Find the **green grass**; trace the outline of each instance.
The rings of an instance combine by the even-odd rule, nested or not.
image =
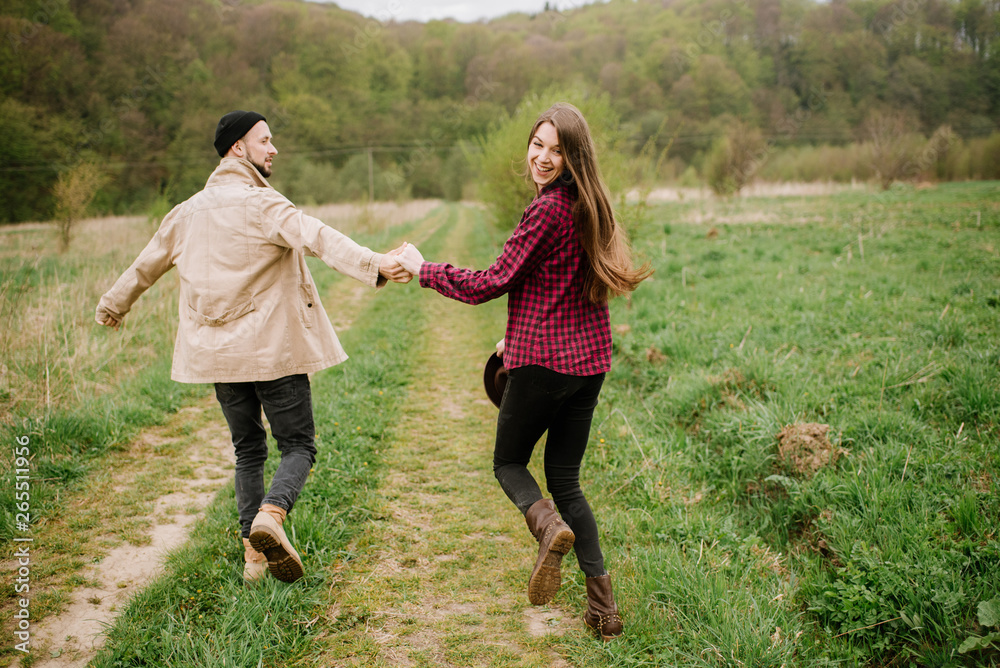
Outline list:
[[[1000,341],[1000,187],[993,182],[829,196],[696,201],[656,207],[633,232],[636,249],[657,271],[631,298],[612,304],[615,349],[583,471],[627,629],[622,640],[604,645],[582,632],[544,640],[575,666],[947,666],[1000,664],[996,649],[957,651],[965,638],[990,632],[977,621],[977,606],[1000,595]],[[221,493],[161,578],[133,600],[112,628],[95,666],[317,665],[316,642],[323,634],[358,638],[358,656],[378,655],[380,646],[363,632],[368,621],[363,605],[332,615],[330,593],[339,571],[381,507],[379,486],[388,467],[383,450],[399,417],[407,383],[418,377],[406,323],[421,322],[407,291],[389,285],[343,337],[352,360],[313,377],[320,457],[289,524],[307,560],[308,576],[294,587],[268,580],[259,588],[243,587],[232,491]],[[131,436],[130,423],[176,405],[164,386],[139,378],[107,398],[106,412],[71,409],[60,432],[96,433],[94,438],[75,437],[47,462],[47,474],[72,486],[89,477],[88,452],[100,463]],[[832,445],[846,454],[812,475],[798,473],[779,461],[777,433],[796,421],[827,424]],[[504,650],[467,654],[477,620],[463,617],[455,621],[455,661],[501,666]],[[558,598],[574,618],[582,614],[583,579],[570,567]],[[461,559],[453,567],[472,576],[483,560]],[[317,270],[324,294],[343,278]],[[512,629],[523,620],[499,605],[489,615],[509,615]],[[497,583],[506,596],[522,585],[519,579]],[[500,233],[474,242],[498,249]],[[388,237],[372,237],[369,246],[388,247]]]
[[[94,311],[99,298],[142,247],[152,230],[134,222],[100,222],[80,237],[69,253],[57,254],[51,229],[3,229],[3,250],[0,254],[0,322],[5,330],[0,347],[3,363],[0,369],[0,438],[11,444],[15,438],[28,438],[32,457],[31,509],[34,523],[62,517],[66,499],[91,474],[105,466],[107,457],[125,448],[142,428],[163,423],[169,415],[207,392],[204,386],[179,385],[168,380],[177,306],[175,277],[167,277],[140,300],[122,331],[115,333],[94,323]],[[9,483],[0,488],[0,539],[8,543],[15,532],[12,461],[5,457],[0,465],[0,475]],[[120,243],[107,244],[108,235],[114,235]]]
[[[997,325],[1000,272],[1000,186],[956,183],[926,191],[899,188],[881,196],[853,192],[829,197],[748,199],[709,203],[713,216],[757,220],[777,214],[776,223],[697,225],[683,222],[707,204],[698,202],[659,207],[635,234],[637,252],[651,259],[658,273],[628,300],[615,303],[612,322],[631,328],[615,338],[615,359],[597,419],[605,442],[591,451],[590,485],[599,495],[615,490],[612,507],[599,508],[613,550],[607,561],[623,573],[630,638],[614,648],[602,648],[609,665],[974,665],[999,661],[997,654],[960,655],[956,648],[976,629],[976,606],[1000,592],[1000,470],[1000,346]],[[812,477],[791,475],[777,463],[777,432],[792,422],[828,423],[833,444],[850,453]],[[597,657],[594,648],[574,647],[582,657]]]

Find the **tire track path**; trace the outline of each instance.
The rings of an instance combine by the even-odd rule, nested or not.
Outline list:
[[[500,666],[565,667],[570,665],[551,649],[563,632],[581,626],[557,606],[531,607],[524,592],[536,544],[519,516],[497,485],[491,467],[496,408],[487,401],[481,382],[483,364],[503,330],[503,304],[473,308],[413,286],[413,298],[423,300],[428,329],[418,333],[401,326],[401,333],[423,338],[411,366],[416,370],[402,421],[395,430],[395,441],[385,454],[388,470],[381,492],[385,503],[367,531],[351,547],[358,558],[341,566],[332,595],[338,602],[327,615],[332,627],[327,649],[317,666]],[[476,217],[470,207],[453,208],[453,221],[427,244],[428,255],[468,266],[477,262],[467,252]],[[412,237],[417,242],[432,236],[417,229]],[[443,247],[436,248],[438,237],[444,237]]]
[[[116,471],[108,476],[99,476],[92,482],[93,494],[98,494],[102,485],[110,484],[116,493],[125,492],[147,474],[151,462],[157,459],[183,457],[175,465],[182,473],[171,482],[169,493],[150,500],[148,516],[138,519],[148,527],[137,536],[130,535],[109,550],[101,546],[93,562],[73,576],[83,584],[69,592],[67,602],[60,612],[46,617],[32,626],[31,656],[33,668],[82,668],[91,661],[104,645],[106,631],[133,596],[162,573],[168,553],[186,541],[191,530],[220,490],[231,484],[235,458],[229,432],[214,395],[210,393],[205,398],[171,416],[165,425],[144,430],[116,463]],[[340,334],[348,329],[371,297],[371,288],[342,277],[323,296],[323,303],[338,305],[330,314],[336,329]],[[428,215],[420,239],[433,234],[445,221],[444,215]],[[191,436],[186,435],[192,428],[198,430]],[[20,666],[22,662],[15,660],[12,666]]]

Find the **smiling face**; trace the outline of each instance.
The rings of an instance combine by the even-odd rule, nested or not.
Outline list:
[[[562,174],[565,166],[557,131],[554,125],[549,122],[543,122],[537,128],[528,146],[527,161],[532,179],[539,190],[552,182]]]

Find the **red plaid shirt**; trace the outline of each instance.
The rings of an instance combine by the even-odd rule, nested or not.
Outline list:
[[[481,271],[457,268],[449,264],[425,262],[420,270],[420,286],[433,288],[443,295],[470,304],[479,304],[508,293],[508,319],[505,336],[504,366],[509,369],[530,365],[538,365],[567,375],[586,376],[606,372],[610,369],[611,345],[610,317],[607,304],[593,304],[584,295],[583,288],[588,259],[577,238],[572,217],[575,192],[560,183],[546,187],[526,209],[519,224],[506,242],[500,255],[488,269]]]

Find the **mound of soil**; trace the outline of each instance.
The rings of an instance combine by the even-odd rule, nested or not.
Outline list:
[[[782,467],[795,474],[811,478],[821,467],[834,464],[840,456],[848,454],[848,452],[832,444],[828,438],[829,425],[816,423],[796,423],[785,426],[777,436],[779,443],[778,459]]]

